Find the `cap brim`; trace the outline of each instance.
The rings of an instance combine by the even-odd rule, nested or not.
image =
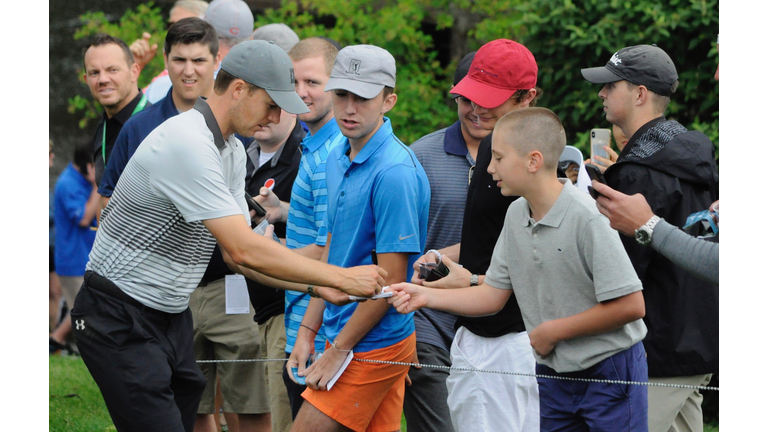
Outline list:
[[[265,89],[267,93],[280,108],[291,114],[302,114],[310,112],[306,105],[295,91],[290,91],[268,90]]]
[[[505,89],[497,88],[481,82],[473,80],[468,75],[458,83],[450,92],[451,95],[463,96],[481,107],[490,109],[497,107],[505,102],[515,93],[516,89]]]
[[[382,91],[385,86],[380,84],[374,84],[343,78],[335,78],[331,77],[328,81],[325,87],[325,91],[338,90],[346,90],[359,96],[366,99],[371,99],[377,96]]]
[[[607,68],[603,66],[601,67],[597,67],[581,69],[581,73],[586,80],[592,83],[601,84],[613,82],[620,81],[624,79],[607,69]]]

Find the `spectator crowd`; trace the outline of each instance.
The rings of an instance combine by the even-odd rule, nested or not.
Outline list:
[[[371,45],[344,46],[322,35],[301,39],[282,22],[254,28],[253,13],[243,0],[178,0],[170,11],[168,32],[161,50],[166,69],[141,90],[137,79],[158,50],[147,34],[130,44],[106,33],[93,36],[83,54],[84,80],[103,112],[90,140],[78,146],[50,196],[49,352],[79,354],[99,387],[117,431],[286,431],[399,431],[403,414],[409,431],[703,431],[702,392],[719,368],[719,194],[718,163],[711,140],[664,115],[680,81],[674,60],[658,45],[631,45],[581,68],[580,78],[594,84],[608,122],[598,126],[615,141],[595,145],[588,156],[568,144],[559,114],[539,105],[537,54],[512,39],[492,40],[459,61],[449,92],[456,106],[455,123],[404,144],[386,113],[397,108],[397,60],[385,49]],[[49,166],[54,159],[54,141],[49,142]]]

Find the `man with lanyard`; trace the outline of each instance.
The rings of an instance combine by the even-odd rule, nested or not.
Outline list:
[[[210,24],[200,18],[184,18],[171,25],[166,36],[164,50],[164,59],[173,85],[164,98],[133,117],[127,122],[118,135],[99,187],[99,193],[103,198],[101,207],[105,207],[114,190],[118,180],[130,158],[147,135],[167,119],[191,109],[199,96],[207,97],[212,93],[214,79],[213,72],[220,62],[218,51],[218,41],[215,30]]]
[[[123,126],[131,116],[139,112],[148,105],[146,98],[139,90],[137,83],[140,70],[130,50],[125,42],[117,38],[104,34],[97,34],[86,49],[84,57],[84,77],[93,97],[104,109],[93,140],[96,185],[100,183],[107,162],[116,139]]]
[[[192,431],[205,380],[195,359],[192,343],[192,320],[187,301],[205,271],[216,240],[229,266],[244,273],[249,269],[304,284],[314,284],[335,288],[354,295],[370,296],[381,290],[386,272],[373,265],[343,269],[298,256],[275,242],[250,231],[250,218],[244,197],[245,151],[234,133],[250,137],[269,122],[278,123],[280,107],[295,113],[306,112],[306,107],[294,92],[290,59],[282,49],[265,41],[247,41],[233,48],[223,62],[210,99],[199,99],[194,109],[169,119],[149,134],[127,165],[108,207],[104,211],[87,267],[85,279],[72,311],[72,322],[83,359],[99,387],[118,431]]]

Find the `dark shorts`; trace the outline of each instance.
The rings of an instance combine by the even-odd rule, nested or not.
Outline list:
[[[537,378],[540,398],[541,431],[585,431],[648,432],[648,387],[644,385],[587,382],[545,378]],[[639,342],[628,349],[620,352],[583,371],[564,373],[559,373],[548,367],[540,364],[536,366],[536,374],[566,377],[641,382],[648,382],[647,363],[643,344]]]
[[[192,318],[189,309],[177,314],[165,313],[142,305],[128,296],[109,281],[92,272],[86,272],[83,285],[78,294],[71,312],[72,328],[83,360],[101,391],[117,431],[152,431],[189,432],[193,430],[198,405],[206,382],[195,359],[192,338]]]

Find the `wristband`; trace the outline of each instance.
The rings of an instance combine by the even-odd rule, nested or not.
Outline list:
[[[314,298],[321,298],[321,297],[314,289],[314,285],[309,284],[308,286],[307,284],[307,294]]]
[[[432,249],[428,251],[427,252],[425,255],[430,253],[434,253],[437,257],[438,258],[438,262],[440,262],[442,258],[442,256],[440,252],[434,249]]]
[[[311,331],[317,335],[318,333],[319,332],[306,325],[302,324],[300,324],[300,326],[310,330]]]

